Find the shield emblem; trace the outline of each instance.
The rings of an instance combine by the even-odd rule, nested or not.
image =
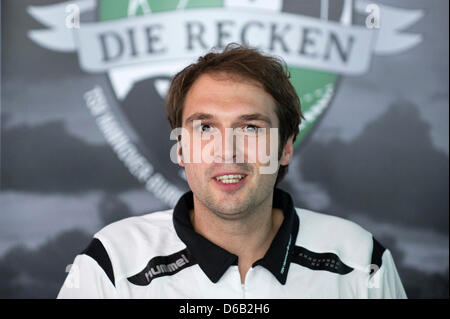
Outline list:
[[[164,100],[168,89],[171,77],[186,65],[185,61],[174,62],[170,61],[165,66],[162,62],[155,70],[155,65],[142,65],[109,69],[108,76],[123,114],[123,118],[135,132],[138,139],[138,146],[141,151],[149,160],[158,172],[164,175],[167,180],[181,188],[186,188],[186,184],[183,178],[183,173],[170,160],[169,153],[173,143],[169,143],[170,128],[167,122],[164,104]],[[258,0],[253,1],[215,0],[171,0],[167,1],[145,0],[117,0],[113,2],[106,0],[99,0],[98,19],[102,21],[121,19],[142,15],[156,15],[161,12],[176,10],[185,10],[188,15],[190,9],[195,8],[239,7],[243,10],[262,10],[276,13],[287,9],[281,0],[275,1]],[[331,101],[339,76],[334,73],[290,66],[288,65],[292,83],[300,98],[303,112],[307,120],[301,126],[300,134],[297,138],[295,145],[297,148],[308,135]],[[321,2],[302,1],[304,9],[296,12],[300,15],[306,15],[346,23],[352,11],[351,1],[334,1],[332,6],[328,5],[325,12]]]

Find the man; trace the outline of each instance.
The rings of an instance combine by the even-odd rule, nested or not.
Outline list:
[[[277,59],[263,55],[256,50],[230,44],[222,53],[209,53],[177,74],[172,81],[166,106],[171,127],[181,129],[176,147],[177,163],[185,168],[186,176],[191,191],[182,196],[174,209],[126,219],[109,225],[96,234],[88,248],[76,258],[68,277],[58,297],[107,298],[406,298],[405,293],[390,253],[365,230],[351,222],[335,217],[295,208],[290,195],[275,187],[286,173],[293,154],[293,146],[302,116],[299,100],[283,64]],[[275,156],[276,170],[268,170],[275,160],[265,161],[262,156],[267,150]]]

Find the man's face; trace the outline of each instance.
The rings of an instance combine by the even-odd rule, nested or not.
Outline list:
[[[182,119],[182,126],[190,135],[182,135],[181,152],[186,162],[179,161],[180,165],[185,167],[187,181],[196,199],[203,205],[218,216],[225,219],[238,219],[243,218],[268,199],[272,194],[278,170],[278,164],[287,165],[292,151],[292,139],[289,139],[286,149],[290,155],[283,155],[272,174],[261,173],[261,168],[270,164],[260,160],[259,156],[253,156],[262,150],[261,145],[265,145],[266,153],[273,152],[278,160],[278,135],[276,141],[276,145],[270,145],[271,128],[277,129],[279,125],[277,116],[275,112],[275,101],[265,90],[256,83],[247,80],[230,77],[225,74],[204,74],[196,80],[186,96]],[[244,144],[236,143],[232,136],[232,132],[246,136]],[[200,156],[199,152],[210,155],[215,161],[205,161],[203,157],[198,163],[192,160]],[[209,134],[218,134],[206,140],[200,140]],[[192,146],[199,141],[200,149]]]

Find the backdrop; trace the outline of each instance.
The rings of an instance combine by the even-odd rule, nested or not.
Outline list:
[[[169,152],[174,141],[170,140],[164,104],[170,78],[177,71],[213,47],[220,48],[230,42],[244,42],[285,60],[292,75],[291,79],[300,97],[306,120],[302,126],[288,175],[280,187],[291,193],[297,206],[350,219],[368,230],[392,252],[409,298],[448,298],[449,240],[448,234],[449,126],[448,88],[449,82],[448,1],[405,0],[368,2],[361,0],[269,0],[238,1],[228,0],[83,0],[73,1],[49,0],[1,0],[1,59],[0,298],[54,298],[62,285],[67,267],[87,245],[94,233],[113,221],[171,207],[187,188],[183,171],[169,160]]]

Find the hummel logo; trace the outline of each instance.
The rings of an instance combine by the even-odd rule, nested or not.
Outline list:
[[[128,278],[130,282],[136,285],[144,286],[149,285],[152,280],[159,277],[172,275],[186,268],[196,264],[192,257],[187,249],[183,249],[183,250],[167,256],[157,256],[152,258],[147,264],[144,269],[135,275]]]
[[[189,261],[183,253],[180,258],[174,262],[169,264],[160,264],[153,267],[144,274],[149,283],[155,275],[159,275],[165,273],[171,273],[175,272],[181,267],[189,263]]]

